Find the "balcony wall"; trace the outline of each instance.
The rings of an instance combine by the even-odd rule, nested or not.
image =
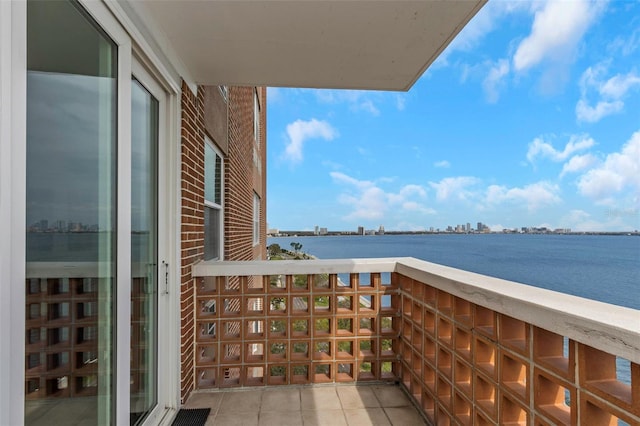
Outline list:
[[[194,275],[204,277],[196,290],[196,389],[275,385],[372,381],[398,381],[433,424],[581,424],[616,425],[619,421],[640,425],[640,312],[408,258],[256,262],[204,262],[194,267]]]

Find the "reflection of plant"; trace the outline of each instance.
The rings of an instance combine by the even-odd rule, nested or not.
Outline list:
[[[337,301],[338,308],[351,309],[351,297],[349,296],[338,296],[338,303]]]
[[[329,332],[329,319],[323,318],[321,319],[316,319],[316,330],[318,331]]]
[[[313,276],[314,283],[314,287],[319,288],[329,288],[329,274],[317,274]]]
[[[306,288],[307,286],[307,276],[305,275],[294,275],[293,283],[296,288]]]
[[[271,310],[285,310],[286,306],[286,299],[283,297],[273,297],[270,302],[271,306]]]
[[[282,276],[280,275],[272,275],[268,277],[270,282],[270,287],[275,288],[283,288],[284,286],[282,282]]]
[[[384,329],[392,329],[392,318],[390,317],[382,317],[381,320],[381,327]]]
[[[271,351],[270,349],[271,354],[281,354],[285,353],[286,349],[286,345],[283,343],[272,343],[271,346]]]
[[[300,332],[304,332],[308,331],[308,329],[307,320],[293,320],[293,330],[296,331]]]
[[[281,247],[279,246],[280,245],[275,243],[270,245],[267,248],[270,256],[272,257],[280,255],[282,251]]]
[[[330,349],[330,345],[329,342],[317,342],[316,345],[316,352],[320,352],[329,353]]]
[[[382,339],[381,342],[381,348],[383,351],[387,351],[392,349],[392,339]]]
[[[329,373],[329,365],[325,364],[317,364],[315,367],[316,374],[324,374],[328,375]]]
[[[308,367],[306,366],[294,366],[292,369],[292,374],[298,376],[307,376],[308,372]]]
[[[338,330],[343,330],[352,331],[352,320],[348,318],[339,318],[337,321],[337,326]]]
[[[286,374],[286,368],[283,366],[272,366],[274,367],[270,367],[270,370],[271,376],[285,376]]]
[[[297,342],[293,344],[293,352],[296,353],[304,353],[304,354],[308,353],[308,343],[304,342]]]
[[[347,353],[352,354],[352,342],[350,341],[339,341],[338,344],[338,351]]]
[[[270,328],[271,332],[280,333],[285,332],[286,326],[284,321],[280,320],[272,320],[271,323]]]
[[[315,302],[315,307],[318,308],[328,308],[329,304],[329,297],[327,296],[318,296],[314,298]]]

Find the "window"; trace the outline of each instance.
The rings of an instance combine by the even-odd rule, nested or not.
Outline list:
[[[253,244],[256,245],[260,243],[260,198],[254,191],[253,215]]]
[[[224,85],[219,85],[221,86],[218,86],[220,92],[225,102],[229,101],[228,100],[228,87]]]
[[[222,235],[223,237],[222,227],[223,223],[222,212],[222,193],[223,161],[221,156],[214,147],[213,143],[208,138],[205,143],[205,177],[204,236],[204,260],[221,259]]]
[[[258,95],[256,90],[254,93],[254,136],[256,144],[260,145],[260,109]]]

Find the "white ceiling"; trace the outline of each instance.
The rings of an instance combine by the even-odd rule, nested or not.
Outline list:
[[[379,90],[408,90],[458,33],[484,4],[487,0],[355,1],[327,1],[307,0],[289,1],[145,0],[142,11],[154,21],[154,26],[162,32],[198,84],[254,85],[296,87],[367,89]]]

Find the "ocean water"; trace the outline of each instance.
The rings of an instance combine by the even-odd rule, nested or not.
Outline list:
[[[498,234],[429,234],[424,235],[336,236],[308,237],[286,237],[268,238],[267,244],[278,243],[282,248],[291,249],[290,242],[302,243],[302,251],[322,259],[343,258],[413,257],[431,262],[604,302],[640,310],[640,236],[574,235]]]

